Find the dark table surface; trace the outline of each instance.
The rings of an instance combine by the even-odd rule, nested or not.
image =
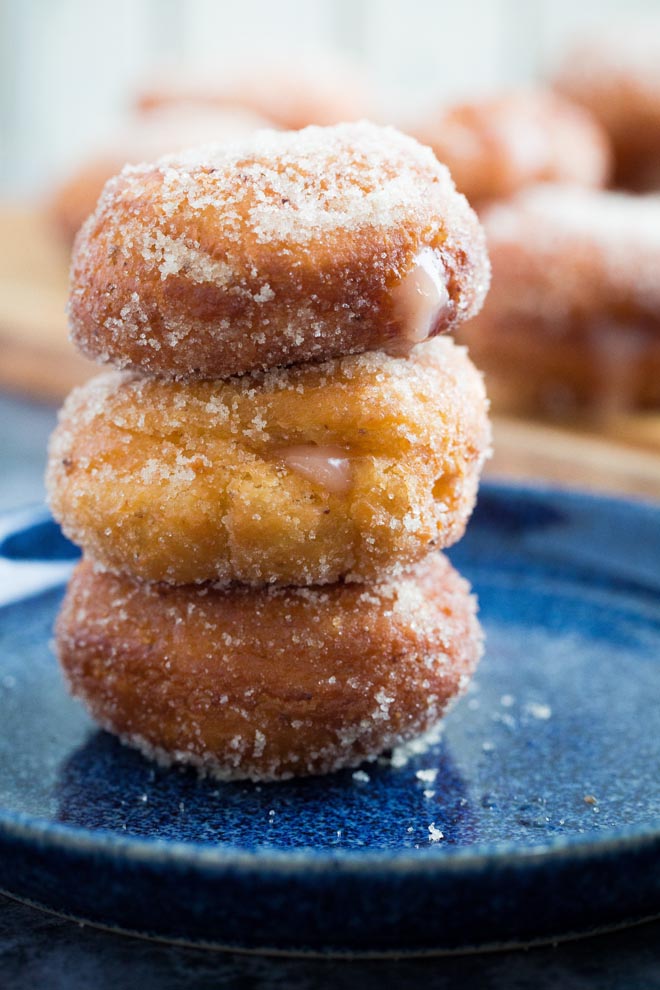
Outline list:
[[[236,987],[275,990],[321,990],[326,987],[388,990],[418,986],[430,990],[458,987],[462,990],[551,990],[660,990],[660,921],[596,937],[533,949],[478,955],[394,961],[361,961],[273,958],[211,952],[158,944],[97,930],[58,918],[0,896],[0,990],[123,990],[128,986],[145,990],[173,990]],[[0,511],[43,501],[43,469],[47,437],[55,422],[55,409],[0,394]]]
[[[130,987],[145,990],[217,990],[237,986],[261,990],[322,990],[327,987],[342,990],[385,990],[418,987],[428,990],[473,990],[552,990],[655,990],[660,987],[660,921],[601,936],[523,951],[424,959],[356,961],[304,958],[273,958],[214,952],[177,947],[112,934],[72,923],[0,897],[0,986],[5,990],[120,990]]]

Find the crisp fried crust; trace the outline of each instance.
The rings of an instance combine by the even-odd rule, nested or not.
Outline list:
[[[291,132],[262,131],[241,144],[208,146],[149,165],[128,167],[107,185],[95,212],[78,235],[73,258],[69,315],[73,340],[88,357],[123,368],[177,378],[221,378],[248,371],[383,348],[393,350],[454,327],[479,310],[489,282],[489,262],[479,221],[431,151],[393,129],[364,123]],[[422,324],[396,290],[418,271],[420,260],[434,268],[427,321]]]
[[[74,572],[56,628],[57,649],[68,684],[102,726],[162,763],[188,763],[223,779],[269,780],[330,771],[354,765],[428,729],[465,688],[481,654],[482,636],[469,586],[440,554],[434,554],[395,581],[366,586],[333,585],[320,589],[215,590],[207,586],[175,588],[143,584],[96,571],[90,562],[82,562]]]
[[[447,337],[418,346],[406,360],[373,353],[215,382],[179,383],[118,372],[101,375],[70,395],[51,442],[48,477],[51,508],[67,534],[94,559],[112,569],[145,579],[180,584],[203,581],[309,585],[340,581],[368,581],[422,557],[432,546],[445,547],[461,537],[474,503],[481,467],[490,445],[490,430],[483,381],[464,351]]]

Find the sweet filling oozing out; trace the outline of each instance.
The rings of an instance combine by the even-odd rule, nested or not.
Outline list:
[[[433,336],[438,325],[444,321],[451,304],[451,300],[447,285],[447,275],[442,262],[436,251],[429,247],[425,247],[418,254],[411,269],[392,292],[394,313],[403,326],[402,339],[396,342],[402,353],[421,342]]]
[[[325,445],[303,444],[284,448],[279,453],[279,457],[288,468],[335,494],[344,494],[350,489],[352,477],[350,460],[345,449],[337,445]]]

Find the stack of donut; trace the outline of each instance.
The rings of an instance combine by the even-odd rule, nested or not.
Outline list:
[[[463,349],[439,334],[477,313],[488,287],[489,267],[483,233],[473,212],[429,149],[392,129],[363,123],[291,132],[261,131],[241,145],[210,146],[129,168],[108,183],[74,250],[70,314],[73,339],[85,354],[114,367],[70,395],[51,443],[48,482],[53,513],[85,553],[73,576],[56,628],[57,649],[68,683],[101,725],[161,763],[185,763],[223,779],[273,780],[354,766],[430,728],[467,684],[481,653],[481,635],[468,585],[438,551],[461,537],[473,506],[490,435],[483,381]]]

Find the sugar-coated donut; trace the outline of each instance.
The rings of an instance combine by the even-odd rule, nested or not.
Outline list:
[[[440,161],[447,165],[458,188],[473,204],[509,196],[525,186],[542,181],[566,181],[588,186],[603,186],[608,177],[610,166],[610,150],[606,134],[588,112],[552,92],[530,90],[513,92],[487,99],[447,107],[412,129],[412,133],[423,143],[431,146]]]
[[[475,361],[485,372],[495,406],[521,412],[531,409],[560,414],[581,406],[601,413],[628,406],[660,404],[660,198],[547,185],[525,191],[509,203],[494,206],[483,215],[493,264],[493,286],[483,313],[466,329],[464,338]]]
[[[277,59],[261,56],[241,65],[210,73],[206,71],[191,72],[189,67],[183,72],[171,66],[142,85],[136,100],[137,108],[147,115],[167,106],[206,106],[223,108],[234,107],[245,108],[264,117],[283,129],[299,129],[312,124],[326,126],[369,117],[373,114],[374,98],[369,81],[354,63],[323,52],[312,52],[305,58],[297,51],[295,59]]]
[[[146,580],[183,584],[202,581],[311,585],[346,580],[369,581],[385,570],[421,558],[431,546],[445,547],[461,536],[473,505],[482,463],[490,442],[487,406],[482,380],[464,350],[445,337],[416,348],[406,360],[378,352],[214,382],[180,383],[117,372],[102,374],[70,395],[51,443],[48,479],[51,508],[67,534],[99,563]]]
[[[489,282],[489,264],[482,230],[476,217],[432,152],[395,130],[365,123],[291,132],[261,131],[241,144],[201,148],[148,165],[127,168],[106,186],[97,208],[79,234],[74,251],[69,314],[73,339],[84,353],[96,360],[149,373],[185,378],[221,378],[246,371],[382,348],[398,353],[465,320],[479,310]]]
[[[660,33],[660,21],[656,18],[650,23],[627,23],[593,33],[589,37],[569,50],[553,81],[558,89],[592,113],[608,133],[614,149],[615,170],[614,180],[620,187],[640,191],[648,191],[660,189]]]
[[[79,165],[55,190],[48,204],[48,213],[63,239],[72,244],[78,230],[94,209],[107,181],[120,171],[126,163],[136,164],[194,145],[210,141],[216,142],[234,140],[266,126],[266,120],[245,110],[174,106],[160,109],[145,118],[130,121],[121,131],[114,135],[113,140]]]
[[[74,573],[56,627],[57,650],[68,684],[102,726],[161,763],[187,763],[223,779],[271,780],[330,771],[354,765],[427,730],[441,717],[449,702],[464,690],[481,654],[482,636],[468,585],[441,554],[433,554],[395,581],[365,586],[340,584],[308,589],[219,590],[206,586],[170,588],[97,572],[89,561],[80,564]]]

